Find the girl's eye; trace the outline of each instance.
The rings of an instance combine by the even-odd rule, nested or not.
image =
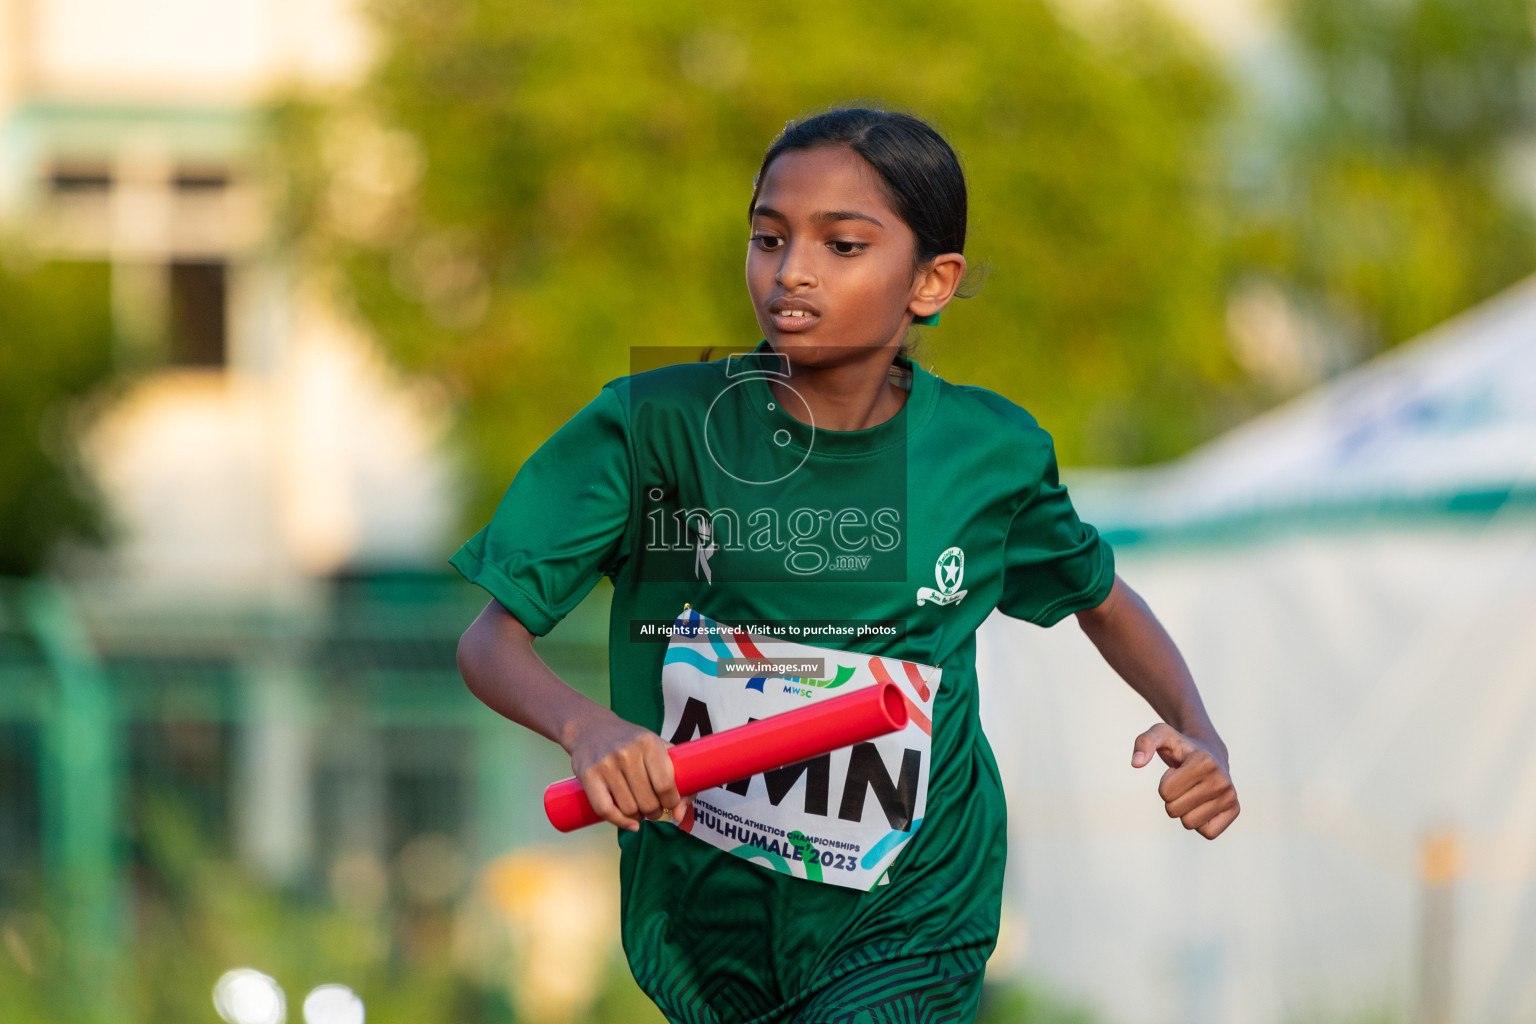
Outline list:
[[[857,254],[867,248],[867,243],[842,240],[835,240],[828,243],[835,253],[842,256],[849,256]]]
[[[750,240],[764,250],[769,251],[776,249],[782,245],[783,239],[777,236],[763,235],[753,235]]]

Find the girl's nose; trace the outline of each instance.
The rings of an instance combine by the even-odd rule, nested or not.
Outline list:
[[[786,245],[775,276],[775,283],[786,290],[802,287],[810,287],[816,285],[816,279],[809,255],[804,246],[791,243]]]

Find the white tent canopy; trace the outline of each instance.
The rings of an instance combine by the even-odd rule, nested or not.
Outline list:
[[[1115,539],[1120,574],[1147,598],[1183,649],[1230,749],[1245,812],[1226,836],[1210,844],[1167,820],[1154,790],[1161,767],[1129,768],[1131,742],[1154,718],[1070,623],[1045,632],[996,614],[979,637],[983,711],[1009,794],[1012,827],[1008,930],[998,958],[1123,1024],[1350,1020],[1382,1013],[1404,1018],[1426,999],[1449,999],[1459,1024],[1536,1020],[1536,762],[1536,548],[1536,284],[1529,283],[1161,469],[1090,477],[1072,489],[1080,510]],[[1449,984],[1424,980],[1425,966],[1448,970]],[[1421,862],[1429,848],[1440,852],[1427,877]]]
[[[1500,504],[1507,496],[1528,497],[1536,487],[1536,277],[1489,302],[1294,401],[1231,432],[1174,463],[1148,471],[1086,477],[1078,501],[1086,516],[1112,533],[1206,530],[1213,526],[1298,511],[1420,508],[1430,510]]]

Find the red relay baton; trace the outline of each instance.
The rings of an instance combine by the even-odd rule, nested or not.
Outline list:
[[[671,747],[668,752],[674,768],[675,783],[680,795],[685,796],[794,763],[903,729],[908,722],[907,701],[895,683],[886,682]],[[548,819],[559,831],[568,832],[602,821],[589,802],[579,778],[569,778],[546,787],[543,801]]]

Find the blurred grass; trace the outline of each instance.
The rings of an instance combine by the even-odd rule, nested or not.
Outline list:
[[[96,978],[102,989],[85,1000],[68,991],[67,947],[54,922],[60,916],[39,900],[28,906],[23,894],[7,894],[11,908],[0,920],[0,1014],[6,1024],[74,1024],[105,1019],[176,1024],[219,1020],[211,1000],[214,983],[229,968],[250,967],[272,976],[286,991],[289,1021],[300,1021],[303,995],[324,982],[348,984],[363,999],[370,1024],[417,1024],[435,1021],[498,1024],[517,1022],[504,978],[478,972],[475,964],[509,960],[504,949],[494,948],[497,930],[480,927],[491,910],[477,890],[437,907],[411,907],[393,898],[344,905],[322,889],[289,892],[265,884],[237,864],[217,854],[195,824],[190,808],[167,793],[145,803],[140,860],[134,867],[130,912],[132,941],[121,949],[119,976]],[[605,972],[588,1010],[573,1017],[571,1024],[608,1024],[663,1019],[635,985],[614,942]],[[469,948],[488,941],[492,948]]]
[[[286,891],[267,885],[213,850],[186,804],[167,792],[146,802],[141,823],[142,845],[131,898],[132,942],[122,950],[120,976],[98,978],[111,1017],[94,1017],[87,1001],[64,999],[68,976],[64,943],[45,906],[17,904],[0,920],[0,1006],[5,1024],[76,1024],[105,1019],[177,1024],[218,1021],[211,994],[218,977],[233,967],[252,967],[273,977],[286,991],[289,1021],[300,1021],[303,996],[318,984],[346,983],[363,998],[370,1024],[417,1024],[442,1021],[458,1024],[534,1024],[518,1019],[505,980],[474,965],[511,962],[506,949],[484,946],[485,930],[475,925],[491,909],[473,893],[439,908],[412,908],[389,898],[371,906],[346,906],[323,891]],[[645,1024],[665,1019],[636,985],[615,942],[589,1006],[567,1024]],[[1094,1015],[1025,984],[988,984],[979,1024],[1095,1024]]]
[[[1016,982],[989,985],[984,992],[981,1009],[976,1024],[1096,1024],[1100,1019],[1087,1009],[1059,998],[1036,987]]]

